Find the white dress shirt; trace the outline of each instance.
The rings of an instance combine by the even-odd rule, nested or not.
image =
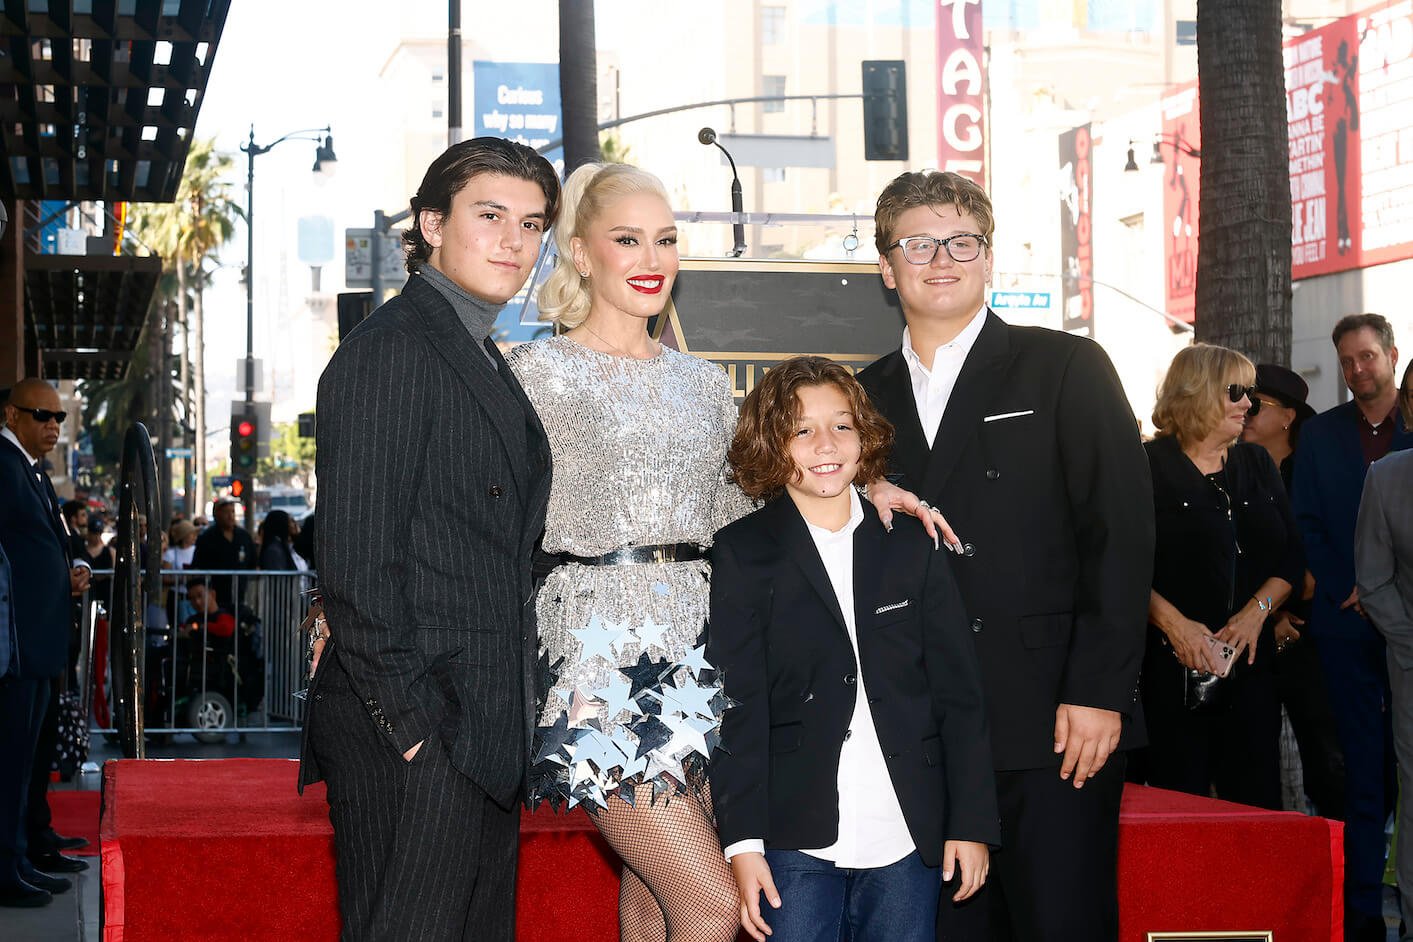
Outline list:
[[[37,475],[41,473],[37,465],[37,459],[30,455],[21,443],[13,431],[7,426],[0,426],[0,435],[10,441],[14,446],[18,448],[32,469]]]
[[[962,367],[985,323],[986,308],[983,306],[960,333],[952,341],[937,348],[933,356],[931,369],[924,367],[918,354],[913,347],[910,330],[905,328],[902,341],[902,353],[909,370],[918,416],[929,447],[933,445],[940,423]]]
[[[851,869],[878,868],[894,864],[916,850],[891,781],[868,703],[867,678],[860,666],[851,723],[841,751],[837,775],[839,824],[838,841],[829,847],[801,851],[811,856],[834,862],[838,867]],[[858,645],[853,588],[853,534],[864,518],[861,503],[856,490],[850,487],[851,515],[847,525],[835,532],[806,522],[843,614],[855,657],[858,661]],[[764,840],[748,839],[733,843],[724,850],[728,859],[742,852],[764,852]],[[835,630],[833,625],[820,625],[820,630]]]

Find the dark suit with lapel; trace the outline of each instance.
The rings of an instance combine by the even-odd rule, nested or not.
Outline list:
[[[1151,479],[1134,418],[1110,361],[1095,343],[1056,331],[1008,326],[988,309],[985,322],[960,371],[932,447],[927,446],[903,353],[897,350],[864,370],[858,379],[897,431],[892,466],[902,484],[941,509],[967,547],[953,567],[981,662],[1000,795],[1004,850],[997,856],[990,885],[964,907],[943,906],[943,923],[956,918],[949,938],[1007,938],[1006,921],[1016,938],[1104,940],[1116,933],[1117,806],[1122,787],[1122,760],[1115,760],[1079,792],[1060,780],[1053,742],[1056,708],[1062,703],[1119,711],[1124,717],[1121,750],[1143,742],[1137,694],[1153,558],[1154,532]]]
[[[1354,546],[1357,517],[1366,471],[1358,429],[1359,415],[1357,404],[1348,401],[1314,417],[1301,426],[1292,487],[1292,503],[1316,587],[1308,626],[1332,693],[1330,705],[1345,762],[1346,904],[1370,917],[1380,914],[1385,848],[1384,823],[1394,803],[1392,729],[1386,705],[1390,698],[1384,641],[1372,624],[1352,608],[1340,608],[1355,586]],[[1391,451],[1413,447],[1413,435],[1404,430],[1401,417],[1396,415]]]
[[[999,843],[1000,834],[979,667],[948,562],[913,519],[900,520],[891,535],[885,532],[872,505],[863,503],[864,518],[853,536],[853,586],[859,654],[857,660],[836,595],[804,519],[786,495],[718,532],[713,545],[713,575],[707,658],[722,670],[727,695],[740,704],[726,712],[711,771],[714,804],[722,845],[757,837],[776,850],[828,847],[839,838],[837,778],[842,746],[853,715],[860,667],[889,774],[916,847],[925,864],[937,866],[945,839]]]
[[[301,783],[326,778],[337,839],[341,902],[347,937],[512,938],[516,829],[534,712],[534,634],[530,574],[530,553],[542,529],[550,479],[548,446],[536,414],[492,342],[477,345],[439,291],[414,275],[401,296],[383,306],[344,340],[319,382],[320,576],[333,641],[312,687]],[[420,741],[421,749],[410,763],[401,755]]]
[[[9,675],[0,680],[0,890],[28,867],[23,860],[27,845],[25,819],[36,744],[49,700],[51,682],[62,674],[67,664],[71,614],[68,542],[51,484],[12,442],[0,435],[0,543],[10,564],[12,607],[16,642]]]

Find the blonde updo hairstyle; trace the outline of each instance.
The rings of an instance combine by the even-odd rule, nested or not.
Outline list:
[[[653,193],[669,203],[665,187],[655,175],[630,165],[618,163],[587,163],[572,172],[565,184],[559,217],[553,231],[557,256],[554,269],[539,291],[538,302],[541,320],[549,320],[565,330],[580,326],[588,316],[591,300],[589,280],[581,276],[575,264],[572,241],[575,237],[584,238],[584,233],[608,208],[624,197],[643,192]]]
[[[1255,383],[1255,366],[1241,353],[1222,346],[1197,343],[1178,351],[1159,387],[1152,417],[1157,436],[1175,436],[1184,447],[1201,441],[1223,422],[1229,403],[1227,385],[1234,383],[1249,387]]]

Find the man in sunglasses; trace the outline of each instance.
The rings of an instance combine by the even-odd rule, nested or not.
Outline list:
[[[15,617],[17,645],[0,685],[0,906],[43,906],[73,885],[68,879],[39,871],[30,860],[26,821],[29,788],[35,763],[52,761],[52,748],[43,755],[36,754],[54,683],[67,668],[72,594],[87,585],[87,568],[71,569],[67,534],[60,517],[57,497],[43,469],[44,458],[56,445],[64,416],[56,390],[41,379],[24,379],[13,388],[4,409],[5,426],[0,433],[0,541],[11,568],[11,604]]]
[[[1095,343],[1056,331],[1010,327],[986,308],[985,294],[992,270],[993,210],[982,187],[952,172],[903,173],[883,190],[875,215],[882,280],[897,292],[907,324],[900,349],[867,368],[858,377],[897,432],[891,467],[911,489],[946,513],[964,547],[953,568],[980,654],[1001,814],[1002,848],[993,858],[989,884],[963,904],[941,903],[939,937],[954,942],[977,940],[1116,940],[1118,931],[1116,870],[1119,803],[1124,779],[1123,750],[1141,744],[1142,726],[1136,694],[1151,580],[1154,534],[1151,479],[1132,412],[1109,359]]]

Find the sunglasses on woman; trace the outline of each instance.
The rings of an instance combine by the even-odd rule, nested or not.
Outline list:
[[[1234,404],[1240,402],[1243,397],[1247,398],[1251,404],[1247,414],[1253,416],[1259,413],[1261,406],[1261,401],[1256,395],[1256,387],[1237,384],[1229,384],[1226,389],[1229,400]]]

